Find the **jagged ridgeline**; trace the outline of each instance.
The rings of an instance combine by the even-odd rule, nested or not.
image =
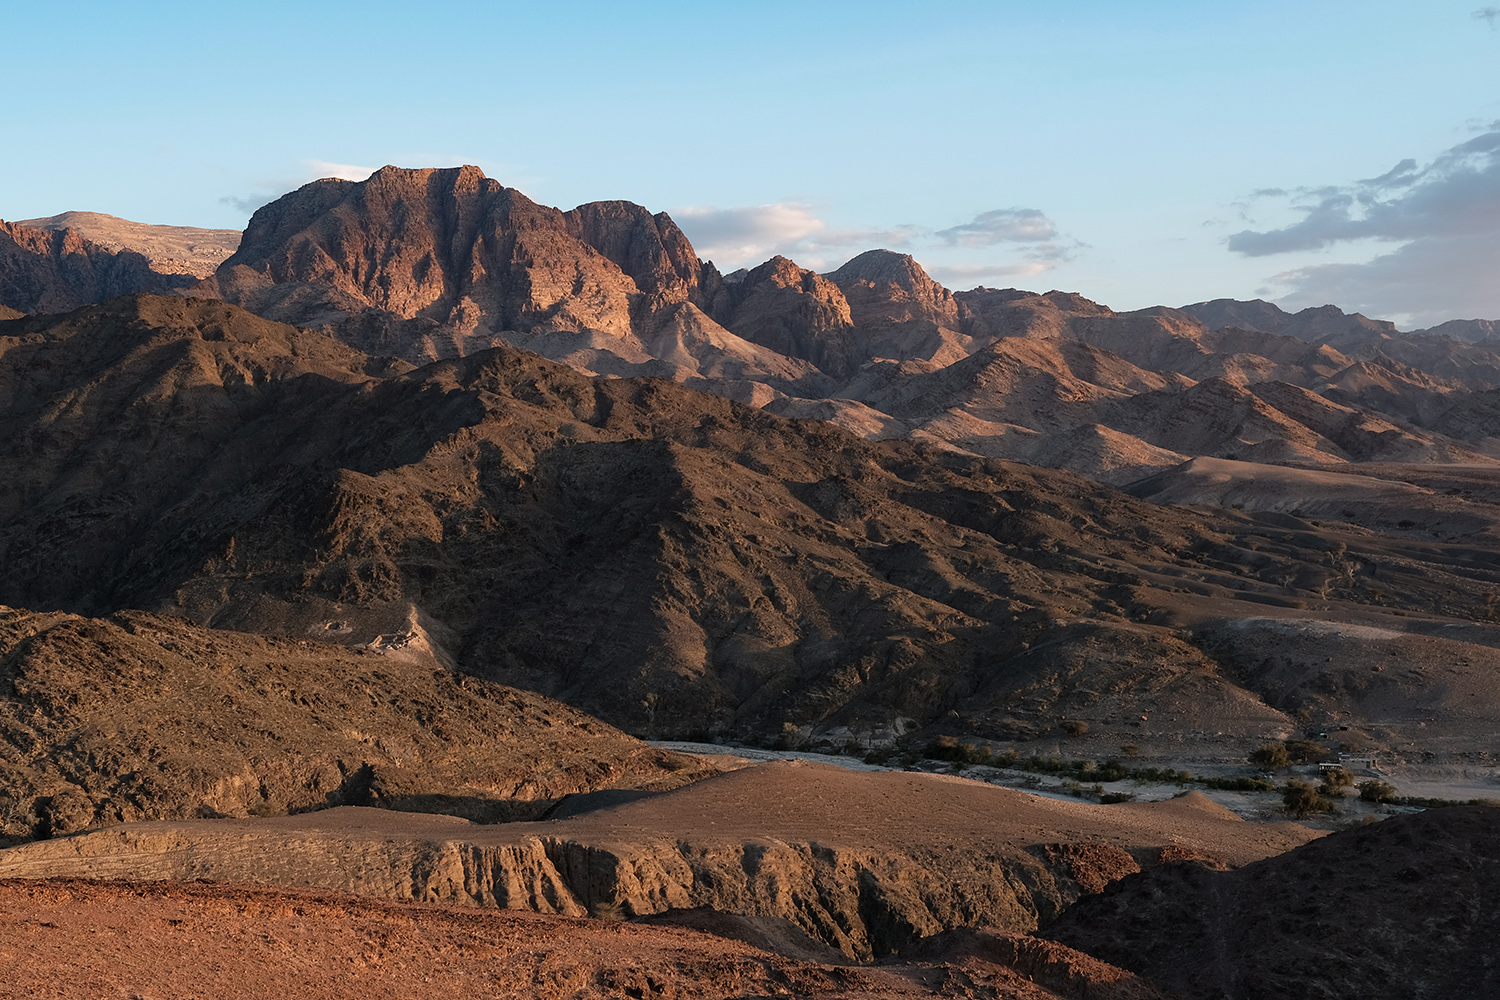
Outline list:
[[[127,607],[168,613],[217,627],[372,645],[563,699],[641,734],[778,733],[788,726],[888,733],[901,717],[993,736],[1040,734],[1064,716],[1085,716],[1104,732],[1147,715],[1211,718],[1220,733],[1252,735],[1286,722],[1277,678],[1227,677],[1201,646],[1213,638],[1217,656],[1264,645],[1261,632],[1188,633],[1183,624],[1335,599],[1354,607],[1393,603],[1479,619],[1491,614],[1494,560],[1476,549],[1332,535],[1305,521],[1159,507],[1074,476],[899,441],[869,443],[825,422],[792,420],[660,380],[592,377],[514,348],[496,348],[422,367],[368,355],[323,334],[268,321],[217,300],[135,296],[61,315],[15,319],[0,325],[0,433],[9,444],[0,469],[0,604],[99,615]]]
[[[233,253],[223,231],[141,226],[94,213],[67,213],[32,224],[79,228],[50,233],[12,224],[0,232],[0,304],[26,312],[55,311],[124,292],[177,290],[187,278],[158,269],[221,267],[185,293],[229,301],[271,319],[319,329],[367,352],[420,364],[507,345],[524,347],[589,374],[654,375],[791,416],[829,420],[866,439],[934,439],[955,450],[1075,471],[1120,486],[1202,456],[1255,463],[1337,465],[1383,461],[1493,466],[1500,426],[1500,362],[1491,321],[1457,321],[1415,334],[1329,306],[1288,315],[1269,303],[1225,300],[1120,313],[1073,293],[981,288],[954,292],[937,283],[908,255],[873,249],[823,275],[781,257],[727,275],[699,257],[672,218],[625,201],[591,202],[567,212],[541,205],[470,167],[416,170],[386,167],[360,183],[329,178],[305,186],[257,210]]]

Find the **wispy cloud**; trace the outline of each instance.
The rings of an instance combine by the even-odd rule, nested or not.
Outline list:
[[[1474,11],[1471,15],[1476,19],[1485,20],[1493,31],[1500,25],[1500,7],[1488,6]]]
[[[1271,281],[1287,290],[1290,304],[1335,303],[1382,315],[1406,315],[1416,322],[1456,317],[1500,316],[1500,144],[1500,122],[1493,122],[1480,134],[1441,153],[1425,166],[1406,158],[1378,176],[1344,185],[1298,189],[1288,195],[1290,207],[1302,214],[1302,219],[1280,229],[1242,231],[1228,237],[1229,250],[1250,257],[1324,250],[1344,242],[1375,241],[1401,245],[1363,264],[1312,264],[1275,274]]]

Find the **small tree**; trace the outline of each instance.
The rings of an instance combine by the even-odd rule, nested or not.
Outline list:
[[[1303,818],[1316,813],[1326,813],[1335,811],[1334,803],[1322,795],[1311,783],[1298,779],[1291,779],[1282,787],[1283,801],[1286,812],[1296,818]]]
[[[1314,763],[1329,752],[1327,747],[1313,740],[1303,739],[1287,740],[1285,745],[1288,756],[1293,763],[1301,764]]]
[[[1375,803],[1384,803],[1392,801],[1396,798],[1396,789],[1390,784],[1379,779],[1369,779],[1359,784],[1360,800]]]
[[[1322,795],[1333,797],[1340,796],[1345,788],[1352,786],[1353,782],[1353,776],[1345,767],[1340,767],[1328,769],[1322,772],[1322,779],[1319,790]]]
[[[1249,755],[1250,762],[1267,770],[1275,770],[1289,766],[1290,758],[1286,746],[1279,743],[1269,743],[1263,745]]]

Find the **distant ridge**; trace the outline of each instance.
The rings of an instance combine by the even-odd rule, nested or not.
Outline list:
[[[52,217],[22,220],[19,224],[30,228],[49,231],[76,230],[88,241],[113,251],[129,250],[145,255],[154,271],[165,274],[186,274],[198,278],[207,277],[226,259],[234,253],[242,235],[237,230],[211,229],[177,226],[143,224],[96,212],[69,211]]]

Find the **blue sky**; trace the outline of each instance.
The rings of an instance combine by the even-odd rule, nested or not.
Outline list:
[[[704,255],[728,270],[779,253],[824,270],[873,245],[908,251],[949,285],[1073,289],[1117,308],[1261,295],[1292,307],[1329,302],[1415,326],[1457,317],[1500,318],[1500,9],[1471,0],[1414,2],[926,2],[704,4],[269,2],[241,5],[57,2],[0,8],[10,78],[24,87],[0,108],[0,126],[14,144],[0,163],[0,217],[14,220],[89,209],[147,222],[241,228],[253,206],[314,177],[379,167],[469,164],[549,205],[620,197],[672,213]]]

